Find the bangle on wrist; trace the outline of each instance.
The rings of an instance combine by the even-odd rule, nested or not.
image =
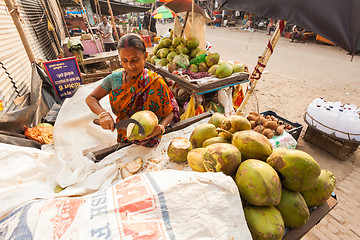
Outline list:
[[[98,115],[99,119],[100,119],[109,114],[107,111],[103,111],[105,112],[102,112]]]
[[[163,125],[159,124],[160,130],[161,130],[161,134],[162,136],[165,132],[165,127]]]

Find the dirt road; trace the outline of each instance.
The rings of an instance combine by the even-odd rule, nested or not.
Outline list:
[[[256,97],[251,97],[244,111],[248,112],[256,110],[257,102],[261,111],[272,110],[279,115],[291,121],[301,123],[304,127],[298,142],[298,149],[306,151],[317,160],[322,168],[333,172],[339,181],[344,178],[353,170],[354,166],[360,167],[360,148],[346,161],[342,161],[313,145],[304,141],[302,137],[305,133],[306,125],[303,120],[303,116],[308,105],[315,98],[322,97],[326,100],[348,102],[360,106],[360,56],[355,56],[352,62],[350,56],[343,50],[337,47],[313,43],[290,43],[290,39],[281,38],[275,48],[262,77],[256,87]],[[251,32],[236,28],[223,28],[207,26],[206,33],[206,38],[212,47],[210,51],[220,53],[221,59],[225,60],[242,62],[248,65],[251,73],[257,61],[258,56],[262,55],[270,36],[263,32]],[[172,24],[158,24],[158,34],[165,33],[167,29],[171,28]]]

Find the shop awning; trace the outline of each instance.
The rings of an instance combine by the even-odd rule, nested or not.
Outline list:
[[[129,13],[136,13],[145,12],[151,9],[150,7],[142,7],[134,5],[124,3],[119,0],[110,0],[111,7],[113,12],[113,15],[119,15]],[[106,0],[101,0],[99,1],[101,9],[101,13],[106,15],[110,15],[109,12],[108,4]],[[94,1],[91,1],[91,3],[92,9],[96,9],[95,6]]]

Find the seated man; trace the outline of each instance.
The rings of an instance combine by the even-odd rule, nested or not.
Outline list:
[[[295,25],[294,25],[292,29],[292,38],[291,42],[295,42],[294,41],[296,38],[299,42],[303,42],[302,41],[304,37],[305,29],[299,26]]]

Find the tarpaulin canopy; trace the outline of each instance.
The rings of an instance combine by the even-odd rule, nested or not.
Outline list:
[[[221,8],[235,10],[240,10],[250,12],[280,20],[284,20],[306,28],[328,39],[352,54],[360,54],[360,17],[359,13],[360,5],[360,0],[296,0],[216,0],[220,5]]]
[[[110,0],[111,7],[113,12],[113,15],[119,15],[129,13],[136,13],[145,12],[151,9],[150,7],[142,7],[134,5],[124,3],[119,0]],[[109,10],[107,1],[105,0],[101,0],[99,1],[102,14],[109,14]],[[94,2],[95,1],[91,1],[91,3],[92,9],[96,9]]]

